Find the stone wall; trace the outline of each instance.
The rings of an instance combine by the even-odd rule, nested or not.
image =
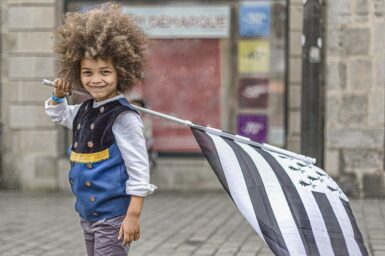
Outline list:
[[[1,86],[1,121],[3,126],[2,135],[2,156],[3,160],[2,171],[2,186],[8,188],[35,189],[47,189],[51,190],[57,188],[57,174],[58,158],[62,153],[59,147],[63,145],[63,131],[54,125],[44,113],[43,100],[49,97],[51,90],[41,85],[41,78],[52,79],[54,75],[55,61],[52,51],[53,40],[52,33],[57,24],[58,17],[57,13],[60,8],[55,0],[8,0],[1,2],[1,59],[2,63]]]
[[[334,1],[330,0],[327,2],[326,33],[326,83],[325,164],[326,170],[333,176],[338,177],[339,182],[345,191],[356,196],[384,196],[384,104],[385,98],[384,94],[385,80],[385,0],[342,0]]]

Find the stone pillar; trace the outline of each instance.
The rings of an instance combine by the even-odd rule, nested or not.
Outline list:
[[[52,51],[53,39],[53,31],[57,24],[57,19],[61,17],[56,13],[59,1],[51,0],[7,0],[1,2],[1,16],[2,30],[1,43],[2,47],[1,52],[2,56],[1,97],[2,145],[3,158],[2,169],[3,175],[2,186],[9,188],[20,188],[25,190],[42,189],[52,190],[57,188],[58,184],[57,180],[58,158],[62,153],[64,139],[62,139],[63,132],[52,123],[45,114],[43,105],[44,101],[51,93],[50,88],[43,88],[40,83],[42,78],[54,79],[55,61]]]
[[[384,95],[385,55],[384,47],[385,37],[385,6],[384,1],[370,0],[343,0],[335,1],[329,0],[327,4],[326,31],[327,36],[326,45],[326,117],[325,132],[326,136],[325,151],[325,168],[332,176],[339,177],[339,183],[348,194],[370,196],[384,196],[384,103],[385,99]]]
[[[302,50],[301,40],[303,24],[303,5],[302,0],[294,0],[290,1],[289,12],[289,63],[288,71],[289,75],[288,92],[288,130],[287,147],[288,149],[298,153],[300,152],[300,144],[301,104],[301,84],[302,62],[301,60]]]

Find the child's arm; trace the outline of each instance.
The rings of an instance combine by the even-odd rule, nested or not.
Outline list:
[[[60,103],[55,102],[52,98],[45,100],[45,109],[46,113],[50,118],[54,122],[64,126],[68,128],[72,129],[73,120],[80,106],[81,105],[68,105],[66,100],[65,95],[69,93],[72,87],[67,83],[66,85],[61,79],[55,79],[55,88],[52,94],[58,98],[64,98],[64,101]]]
[[[156,187],[150,183],[149,161],[145,141],[143,134],[143,125],[140,116],[131,111],[122,113],[116,120],[112,128],[117,144],[122,155],[129,178],[126,183],[126,194],[144,197],[153,193]]]
[[[118,239],[124,238],[123,239],[123,245],[127,245],[133,241],[137,241],[139,239],[140,235],[140,217],[144,200],[144,198],[142,197],[135,196],[131,196],[131,199],[129,207],[126,215],[120,228]]]
[[[156,187],[149,183],[149,165],[148,156],[145,144],[145,140],[143,134],[143,125],[139,115],[133,112],[123,112],[116,120],[112,128],[116,141],[125,163],[126,168],[129,178],[126,183],[126,193],[131,196],[130,204],[119,233],[119,239],[123,237],[123,245],[139,239],[140,233],[140,216],[143,204],[144,198],[155,191]]]

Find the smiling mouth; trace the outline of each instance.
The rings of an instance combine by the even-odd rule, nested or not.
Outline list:
[[[103,89],[104,88],[106,87],[104,86],[93,86],[89,87],[91,91],[98,91]]]

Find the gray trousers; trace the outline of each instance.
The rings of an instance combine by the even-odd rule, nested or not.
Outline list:
[[[85,242],[88,256],[128,256],[129,246],[122,246],[123,239],[118,240],[118,235],[121,224],[125,216],[124,215],[116,217],[102,220],[94,222],[87,221],[81,218],[80,221],[81,226],[84,232]]]

